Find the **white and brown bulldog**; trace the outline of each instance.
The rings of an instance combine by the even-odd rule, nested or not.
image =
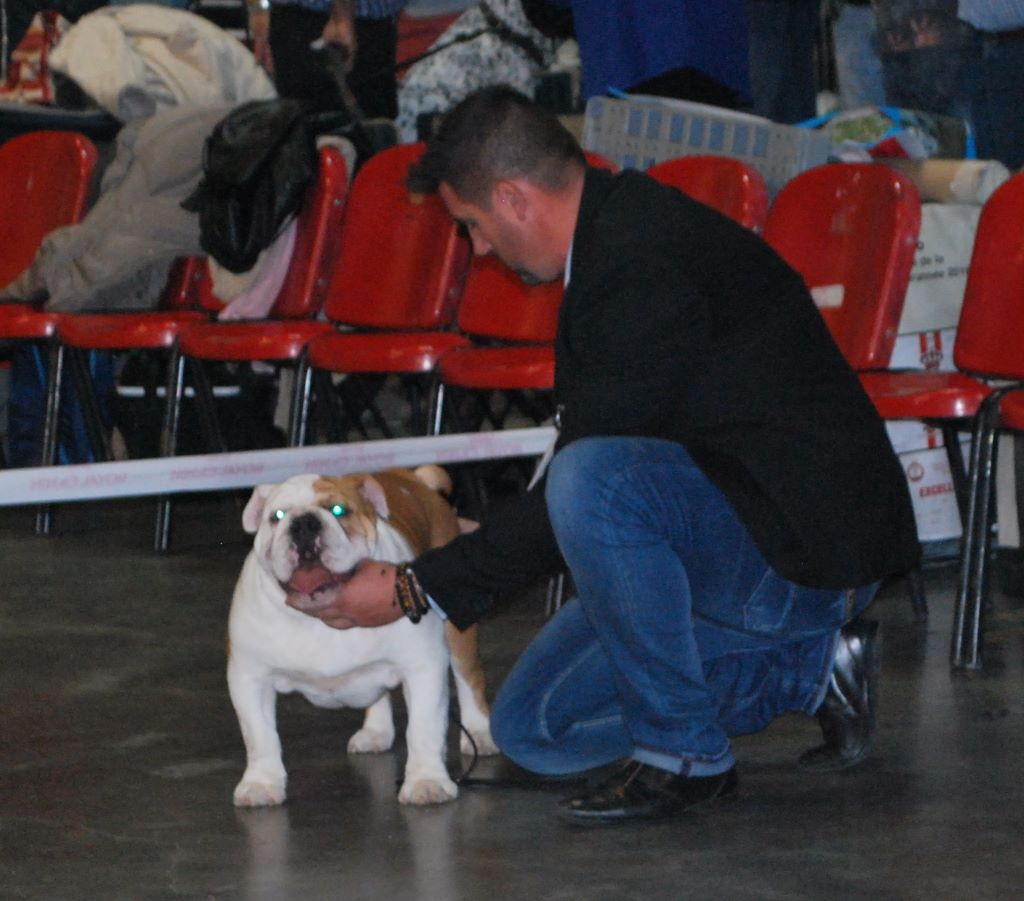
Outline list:
[[[407,765],[398,800],[410,804],[431,804],[455,799],[458,791],[444,764],[448,716],[448,662],[455,676],[461,719],[480,754],[497,753],[491,734],[475,628],[462,633],[431,614],[415,624],[404,618],[383,627],[336,630],[288,605],[288,599],[306,610],[327,603],[360,562],[369,559],[395,563],[411,560],[426,549],[447,543],[460,532],[455,513],[438,491],[451,488],[446,472],[435,465],[415,470],[391,470],[375,474],[338,477],[298,475],[279,485],[258,485],[243,512],[243,527],[256,538],[236,584],[229,620],[228,686],[246,747],[247,767],[233,794],[236,806],[278,805],[285,800],[286,777],[275,719],[276,693],[298,691],[317,706],[367,708],[363,726],[348,740],[349,753],[381,752],[393,746],[394,730],[389,690],[402,685],[408,710]],[[462,751],[470,751],[472,744],[463,735]]]

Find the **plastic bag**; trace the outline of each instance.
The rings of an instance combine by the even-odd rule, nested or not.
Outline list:
[[[303,104],[287,99],[246,103],[234,110],[215,127],[204,145],[203,176],[195,192],[182,202],[183,209],[198,213],[202,248],[228,270],[237,273],[246,272],[254,266],[261,251],[272,244],[289,219],[299,211],[306,190],[316,175],[317,158],[314,138],[306,124]]]

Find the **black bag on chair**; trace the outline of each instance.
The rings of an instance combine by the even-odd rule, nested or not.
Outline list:
[[[261,251],[271,245],[288,219],[299,211],[306,190],[316,176],[317,154],[314,137],[307,125],[304,106],[296,100],[252,101],[240,106],[219,122],[205,142],[203,165],[204,174],[196,190],[181,205],[185,209],[199,214],[201,247],[229,271],[240,273],[253,267]]]

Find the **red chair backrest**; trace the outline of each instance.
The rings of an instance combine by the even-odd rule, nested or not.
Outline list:
[[[444,327],[452,321],[470,248],[438,195],[412,194],[404,184],[408,168],[423,153],[423,143],[411,143],[385,149],[372,156],[356,174],[348,199],[340,237],[339,255],[331,277],[324,312],[333,321],[365,328],[394,329],[428,329]]]
[[[350,186],[348,168],[340,151],[333,147],[322,147],[319,152],[317,179],[308,192],[298,217],[295,244],[287,275],[271,309],[270,317],[278,319],[308,318],[319,313],[325,302],[331,272],[336,264],[339,234]]]
[[[974,373],[1017,380],[1024,377],[1024,173],[1016,175],[997,189],[984,205],[978,222],[954,349],[954,362],[959,369]]]
[[[743,161],[728,157],[713,155],[695,155],[675,158],[658,163],[647,169],[647,174],[659,181],[677,188],[696,200],[713,208],[755,232],[763,229],[769,206],[767,185],[759,172]]]
[[[88,138],[74,132],[45,130],[26,133],[12,138],[0,146],[0,289],[12,281],[30,265],[44,237],[53,229],[79,221],[84,214],[92,177],[98,155],[95,147]]]
[[[618,171],[617,165],[605,157],[593,151],[583,151],[588,165],[598,168],[602,168],[614,172]]]
[[[559,310],[563,292],[562,280],[528,287],[517,275],[493,255],[473,257],[459,306],[458,323],[460,330],[470,335],[515,342],[540,343],[553,341],[556,334]]]
[[[832,334],[848,362],[856,369],[884,368],[890,363],[919,233],[921,216],[919,194],[910,179],[879,163],[835,163],[811,169],[791,179],[776,196],[765,224],[764,239],[804,277]]]

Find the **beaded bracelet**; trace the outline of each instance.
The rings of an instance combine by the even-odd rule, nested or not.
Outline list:
[[[418,623],[424,614],[430,609],[426,594],[410,565],[405,562],[396,566],[395,593],[395,599],[405,616],[413,623]]]

